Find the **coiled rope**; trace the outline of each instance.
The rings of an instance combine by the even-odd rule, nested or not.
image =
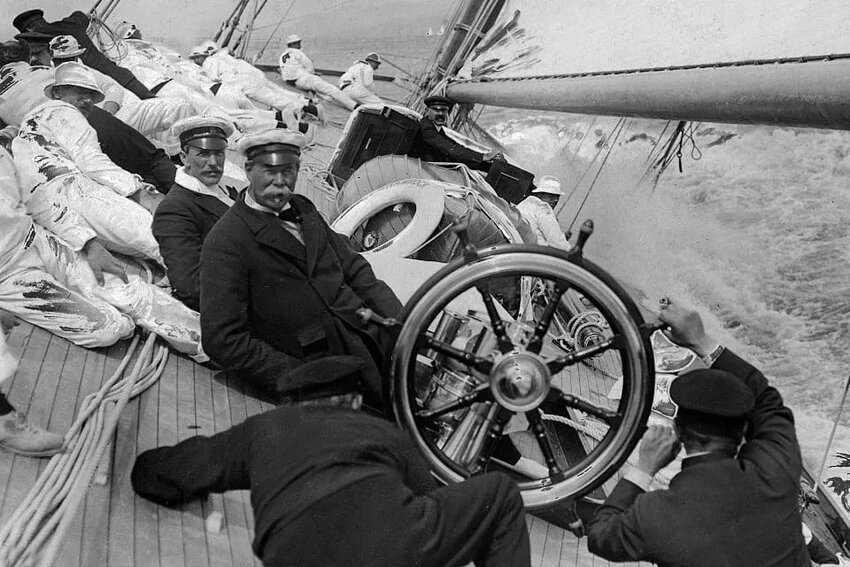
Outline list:
[[[122,379],[124,372],[136,351],[140,339],[137,333],[117,369],[98,391],[86,397],[74,422],[65,436],[64,452],[53,456],[35,484],[0,531],[0,565],[52,565],[68,531],[74,521],[99,464],[116,430],[121,412],[131,398],[138,395],[159,379],[165,367],[169,351],[167,346],[156,343],[156,335],[149,336],[135,362],[132,372]]]

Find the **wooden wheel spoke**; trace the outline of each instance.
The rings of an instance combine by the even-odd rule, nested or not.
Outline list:
[[[471,392],[458,398],[453,401],[436,408],[419,410],[415,414],[417,418],[431,418],[438,417],[451,412],[471,406],[474,403],[488,401],[492,399],[489,388],[489,384],[485,382],[479,385]]]
[[[587,348],[570,353],[547,362],[547,366],[553,375],[558,373],[564,368],[575,364],[583,360],[588,359],[612,349],[617,349],[622,348],[623,340],[621,335],[617,335],[602,342]]]
[[[568,288],[565,282],[558,280],[555,284],[554,291],[551,297],[546,298],[548,302],[540,319],[535,328],[532,336],[529,340],[526,349],[531,352],[535,353],[539,353],[542,347],[544,338],[548,332],[562,296],[566,292]]]
[[[507,334],[506,325],[499,315],[495,302],[490,292],[489,284],[480,284],[475,286],[479,292],[485,305],[491,324],[492,329],[496,337],[499,351],[504,354],[514,349],[514,346]]]
[[[554,450],[551,445],[542,422],[541,412],[537,409],[525,413],[529,422],[536,440],[542,452],[548,468],[550,477],[555,477],[559,475],[563,472],[557,463],[555,456]]]
[[[602,421],[608,425],[613,427],[619,424],[622,417],[620,413],[604,408],[595,405],[579,397],[563,392],[553,387],[550,391],[550,400],[553,396],[566,406],[586,413]]]
[[[490,360],[452,346],[449,344],[435,339],[429,335],[423,335],[423,343],[434,350],[468,366],[484,374],[488,374],[492,371],[493,364]]]
[[[482,447],[475,464],[471,467],[470,471],[471,475],[475,475],[482,474],[487,468],[497,445],[502,436],[505,426],[513,414],[513,412],[494,404],[495,411],[486,433],[487,437],[483,440]]]

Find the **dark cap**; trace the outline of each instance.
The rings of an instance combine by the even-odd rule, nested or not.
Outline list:
[[[434,106],[440,105],[447,106],[450,110],[456,103],[449,98],[442,95],[432,95],[424,98],[424,104],[429,107]]]
[[[31,44],[41,44],[48,45],[54,36],[36,31],[30,31],[28,32],[23,32],[16,35],[13,37],[17,40],[25,41]]]
[[[361,373],[365,363],[362,359],[352,356],[326,356],[326,357],[305,363],[286,373],[279,379],[281,400],[296,402],[353,393],[362,392]]]
[[[33,20],[43,18],[44,14],[43,10],[39,9],[32,9],[21,13],[13,19],[12,24],[14,27],[21,31],[25,31],[26,28]]]
[[[681,375],[672,382],[669,392],[670,397],[679,407],[676,420],[699,432],[712,435],[732,436],[739,432],[755,404],[754,394],[740,379],[727,372],[714,369],[700,369]]]

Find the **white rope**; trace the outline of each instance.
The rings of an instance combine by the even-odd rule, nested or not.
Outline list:
[[[567,425],[580,432],[598,441],[602,440],[608,432],[608,426],[601,422],[585,417],[578,421],[563,416],[543,413],[541,413],[541,418],[545,420],[557,422]]]
[[[138,346],[139,336],[135,337],[117,369],[98,391],[86,397],[73,424],[66,435],[64,452],[54,456],[0,532],[0,565],[52,565],[67,532],[74,521],[99,464],[117,428],[120,414],[129,400],[149,387],[161,376],[167,362],[168,348],[161,344],[156,347],[156,335],[151,334],[137,358],[132,372],[121,379]]]

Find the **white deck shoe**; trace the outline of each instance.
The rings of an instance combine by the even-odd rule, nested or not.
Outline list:
[[[64,442],[64,437],[28,423],[24,414],[17,411],[13,411],[0,417],[0,449],[25,456],[36,457],[46,457],[62,451]]]

